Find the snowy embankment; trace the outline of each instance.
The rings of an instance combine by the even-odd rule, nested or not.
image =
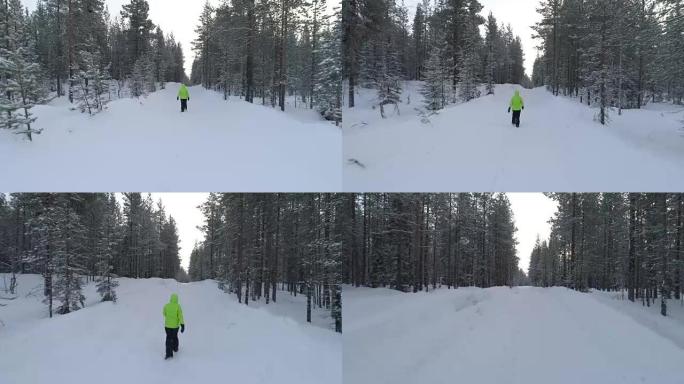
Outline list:
[[[341,336],[330,330],[304,324],[301,320],[276,314],[277,308],[253,308],[237,303],[234,296],[222,293],[213,281],[181,284],[173,280],[151,279],[120,279],[118,303],[98,303],[94,284],[90,284],[83,290],[88,300],[86,308],[67,315],[47,318],[46,306],[42,304],[42,282],[39,275],[23,275],[19,282],[19,291],[16,300],[0,302],[8,304],[0,309],[0,354],[0,382],[17,384],[40,383],[145,383],[149,384],[229,382],[269,384],[273,383],[298,384],[341,383]],[[161,311],[172,292],[178,293],[187,326],[184,334],[179,334],[180,350],[171,361],[164,361],[164,344],[165,336]],[[298,305],[304,314],[303,302],[283,300],[279,305]],[[0,295],[7,296],[0,277]],[[293,309],[283,308],[289,314]]]
[[[681,338],[684,334],[684,318],[678,315],[664,320],[658,327],[650,327],[646,321],[636,321],[629,311],[641,311],[638,317],[656,319],[659,315],[631,302],[607,306],[604,301],[609,299],[603,293],[583,294],[563,288],[501,287],[487,289],[461,288],[454,290],[442,289],[428,293],[406,294],[385,289],[345,288],[343,295],[345,323],[343,361],[345,383],[404,384],[422,383],[449,384],[455,382],[486,384],[573,384],[580,383],[629,384],[633,383],[680,384],[684,375],[684,346],[663,336],[663,328]],[[672,311],[683,312],[679,302],[671,302]],[[630,309],[617,309],[625,305]]]
[[[163,192],[203,192],[210,191],[253,192],[284,192],[333,191],[341,189],[341,133],[338,127],[321,119],[315,112],[296,110],[284,113],[271,108],[245,102],[236,97],[225,102],[220,94],[197,87],[190,87],[189,111],[182,114],[176,98],[178,84],[168,83],[167,88],[140,99],[122,99],[111,102],[107,110],[93,117],[72,110],[65,98],[57,99],[50,104],[35,106],[36,128],[45,130],[31,142],[8,131],[0,132],[0,163],[4,164],[0,177],[0,185],[13,191],[100,191],[145,190]]]
[[[344,110],[343,154],[345,163],[343,174],[345,191],[385,191],[448,192],[468,190],[521,192],[536,191],[677,191],[684,190],[684,138],[682,134],[684,108],[662,104],[649,105],[644,110],[624,110],[622,116],[612,111],[610,124],[605,127],[594,121],[597,110],[581,104],[575,99],[553,96],[543,88],[528,90],[512,85],[497,85],[495,95],[485,96],[467,103],[449,106],[424,122],[417,109],[423,109],[419,82],[409,82],[405,86],[399,115],[387,106],[388,118],[383,120],[378,110],[371,107],[377,103],[375,91],[363,89],[358,92],[355,108]],[[519,129],[511,125],[511,115],[506,113],[514,89],[520,89],[526,105],[521,118],[522,124]]]

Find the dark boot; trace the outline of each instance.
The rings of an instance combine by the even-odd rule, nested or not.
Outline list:
[[[517,125],[515,126],[518,127],[519,127],[520,123],[520,119],[521,111],[513,111],[513,124]]]
[[[177,335],[178,329],[169,328],[165,328],[166,334],[166,344],[165,342],[166,350],[166,359],[173,357],[174,347],[177,351],[177,346],[178,342]]]

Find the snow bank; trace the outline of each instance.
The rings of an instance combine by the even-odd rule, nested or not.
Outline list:
[[[649,306],[647,306],[639,299],[634,303],[627,300],[627,291],[615,292],[591,291],[592,297],[604,304],[630,317],[635,321],[668,339],[684,350],[684,300],[667,300],[667,316],[665,317],[660,314],[660,299],[658,299]]]
[[[347,288],[343,293],[345,325],[343,361],[345,383],[402,384],[424,383],[441,384],[457,382],[485,384],[560,384],[591,383],[615,384],[644,383],[670,384],[681,383],[684,376],[684,350],[650,329],[588,295],[561,288],[548,289],[525,287],[514,288],[500,287],[487,289],[465,288],[454,290],[441,289],[430,293],[404,294],[384,289]],[[677,331],[684,334],[684,325],[680,324]]]
[[[9,132],[0,132],[0,163],[5,165],[0,174],[0,189],[15,191],[79,191],[106,192],[126,190],[168,192],[202,192],[211,191],[252,192],[284,192],[333,191],[341,189],[341,134],[339,128],[321,119],[312,112],[298,111],[283,113],[268,107],[247,103],[236,98],[226,101],[217,93],[192,86],[188,113],[181,114],[179,104],[176,100],[177,84],[169,83],[167,88],[140,99],[121,99],[110,103],[109,110],[92,117],[70,109],[63,99],[34,108],[38,120],[35,127],[46,129],[31,142]]]
[[[622,192],[626,191],[657,192],[684,190],[684,138],[681,131],[684,118],[684,109],[661,104],[641,110],[625,110],[621,116],[614,112],[609,126],[602,126],[594,121],[597,110],[581,104],[576,100],[553,96],[542,88],[527,90],[511,85],[496,86],[496,94],[458,105],[451,105],[424,123],[418,111],[423,108],[419,82],[408,82],[405,88],[399,114],[393,113],[384,121],[372,106],[376,102],[374,90],[360,89],[356,108],[344,110],[343,154],[345,163],[343,174],[345,191],[432,192],[476,191],[509,192],[552,191],[589,191]],[[511,117],[507,110],[514,89],[520,89],[526,105],[519,130],[511,125]]]
[[[120,279],[118,303],[98,303],[93,284],[87,285],[85,293],[89,300],[86,308],[70,314],[47,320],[45,306],[41,304],[40,276],[22,276],[18,298],[0,309],[0,317],[6,324],[0,327],[0,382],[5,383],[104,383],[201,383],[227,381],[245,383],[341,383],[341,336],[331,331],[306,325],[285,316],[276,315],[268,311],[244,306],[217,289],[214,281],[180,284],[174,280],[152,279]],[[172,292],[178,292],[187,326],[185,333],[180,334],[180,351],[172,360],[164,361],[164,332],[161,310]],[[26,295],[37,290],[35,295]]]

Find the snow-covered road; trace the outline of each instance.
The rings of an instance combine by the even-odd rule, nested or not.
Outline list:
[[[51,319],[46,318],[46,306],[41,304],[40,276],[26,276],[20,283],[21,296],[0,309],[0,317],[6,325],[0,327],[0,384],[57,383],[97,383],[102,384],[141,383],[149,384],[234,382],[244,384],[296,384],[341,383],[341,336],[331,330],[300,323],[289,317],[276,315],[264,308],[251,308],[237,302],[234,296],[222,293],[212,281],[182,284],[173,280],[151,279],[121,279],[118,303],[99,303],[92,284],[85,289],[89,304],[85,309]],[[187,327],[184,334],[179,334],[180,351],[172,360],[164,361],[164,339],[162,308],[172,292],[178,292]],[[300,300],[302,318],[305,308]]]
[[[313,110],[295,110],[284,113],[271,108],[247,103],[235,97],[225,102],[220,94],[197,87],[190,87],[189,113],[181,114],[176,95],[178,84],[168,83],[167,88],[140,99],[120,99],[109,104],[109,110],[92,117],[71,110],[65,98],[35,107],[36,127],[45,131],[31,142],[7,131],[0,133],[0,190],[29,192],[60,191],[110,192],[115,191],[197,192],[218,191],[245,192],[285,192],[336,191],[341,189],[341,131],[335,125],[320,119]]]
[[[499,287],[490,289],[462,288],[455,290],[442,289],[431,293],[404,294],[384,289],[350,288],[344,290],[345,320],[344,349],[344,383],[405,384],[421,383],[450,384],[455,382],[486,384],[571,384],[580,383],[629,384],[633,383],[674,384],[681,383],[684,376],[684,351],[673,342],[624,313],[606,305],[593,294],[582,294],[564,288]],[[684,324],[680,321],[676,327],[680,333],[684,333]],[[643,316],[661,316],[656,313],[645,312]]]
[[[391,113],[386,120],[381,119],[378,109],[371,109],[376,94],[370,90],[361,90],[355,108],[344,110],[344,190],[352,192],[369,191],[402,192],[506,191],[513,192],[548,191],[658,192],[684,190],[684,138],[681,131],[684,109],[660,104],[641,110],[625,110],[620,117],[615,110],[609,126],[602,126],[593,120],[597,111],[570,99],[553,96],[542,88],[527,90],[511,85],[497,86],[495,95],[483,97],[462,105],[452,105],[429,119],[429,123],[423,122],[415,109],[422,108],[418,82],[408,82],[405,89],[399,115]],[[526,106],[522,114],[522,126],[518,129],[511,125],[511,115],[506,112],[513,89],[520,89]],[[365,168],[358,165],[352,159],[364,164]]]

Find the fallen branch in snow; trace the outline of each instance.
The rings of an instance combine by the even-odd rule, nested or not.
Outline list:
[[[17,298],[15,297],[4,297],[0,296],[0,299],[3,300],[14,300]]]
[[[354,124],[351,126],[349,127],[352,128],[359,126],[359,125],[364,126],[368,125],[369,124],[365,122],[361,122],[361,123]]]
[[[351,165],[356,165],[363,169],[367,168],[366,167],[364,164],[357,160],[352,158],[353,159],[348,159],[348,163]]]
[[[25,130],[13,132],[15,134],[37,134],[37,135],[42,133],[43,129],[36,130],[30,129],[29,130]]]

